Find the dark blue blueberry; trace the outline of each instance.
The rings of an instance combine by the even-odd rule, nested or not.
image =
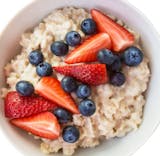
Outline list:
[[[110,65],[115,61],[116,57],[112,52],[113,51],[111,51],[107,49],[103,49],[100,51],[99,52],[97,57],[99,62],[102,63],[109,65]]]
[[[69,93],[75,91],[77,88],[77,84],[74,78],[68,76],[64,77],[61,81],[61,85],[64,91],[68,92]]]
[[[30,82],[26,81],[19,81],[16,85],[16,91],[22,95],[23,96],[31,96],[34,92],[34,87]]]
[[[86,100],[82,100],[79,105],[78,107],[80,112],[83,116],[90,116],[94,114],[96,110],[96,106],[94,102],[93,101],[89,99],[84,99]]]
[[[110,79],[110,83],[115,86],[121,86],[125,83],[126,79],[124,74],[120,72],[116,72],[112,74]]]
[[[80,136],[80,132],[79,132],[78,128],[77,128],[74,126],[67,126],[63,129],[62,136],[64,141],[69,143],[73,143],[77,141],[78,140]]]
[[[141,50],[136,47],[133,46],[129,48],[124,51],[123,58],[125,64],[129,66],[137,66],[138,65],[142,62],[143,58],[143,54]]]
[[[121,58],[117,56],[115,60],[111,65],[109,68],[112,70],[110,71],[116,71],[117,72],[121,70],[122,69],[122,65]]]
[[[57,56],[65,56],[68,52],[69,49],[67,44],[62,41],[57,41],[53,43],[52,42],[51,49],[52,53],[56,55]]]
[[[34,51],[32,51],[29,55],[28,57],[29,61],[31,64],[36,66],[37,65],[42,62],[43,62],[44,58],[42,53],[40,51],[36,50]]]
[[[91,35],[96,33],[97,30],[96,23],[93,19],[89,18],[87,20],[86,18],[83,22],[82,20],[81,27],[82,31],[87,35]]]
[[[85,85],[81,84],[83,85],[79,85],[77,90],[76,93],[78,97],[78,98],[82,98],[83,99],[89,97],[91,94],[91,90],[89,86]]]
[[[54,114],[58,119],[59,123],[63,124],[68,122],[72,120],[72,116],[71,113],[66,110],[62,108],[58,108],[54,110]]]
[[[81,42],[81,37],[79,33],[75,31],[70,31],[72,32],[69,32],[66,34],[66,38],[65,38],[68,45],[73,47],[79,45]]]
[[[52,67],[49,63],[45,62],[42,63],[41,63],[36,67],[36,71],[38,75],[42,77],[47,76],[51,76],[53,72]]]

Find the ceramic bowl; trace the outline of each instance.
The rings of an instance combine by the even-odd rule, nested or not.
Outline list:
[[[20,37],[22,33],[38,24],[41,20],[44,17],[53,10],[57,8],[68,6],[73,6],[87,8],[85,9],[97,8],[107,13],[109,13],[125,21],[130,27],[141,35],[141,39],[144,50],[146,54],[150,60],[150,66],[152,74],[148,90],[146,96],[147,101],[144,110],[144,116],[143,123],[137,131],[129,133],[126,137],[121,138],[117,138],[104,142],[95,148],[83,149],[79,149],[76,154],[76,156],[128,156],[135,152],[140,146],[146,142],[146,141],[156,128],[160,121],[160,102],[160,87],[156,87],[160,85],[160,71],[159,73],[160,65],[159,61],[160,55],[159,49],[160,45],[159,37],[155,29],[152,25],[142,13],[133,6],[124,0],[91,0],[93,1],[81,0],[38,0],[34,1],[18,13],[11,21],[2,33],[0,37],[0,59],[1,57],[0,66],[0,88],[5,85],[5,77],[3,71],[5,64],[18,53],[20,48],[19,45]],[[6,136],[5,138],[18,150],[25,156],[45,156],[41,152],[39,148],[39,141],[35,140],[30,136],[24,132],[10,125],[4,116],[3,106],[3,102],[1,99],[0,104],[0,131]]]

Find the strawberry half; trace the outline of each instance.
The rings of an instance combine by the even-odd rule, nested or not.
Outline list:
[[[54,102],[58,105],[67,109],[73,113],[77,114],[78,113],[79,113],[78,109],[71,96],[63,90],[60,83],[57,79],[50,77],[43,77],[38,83],[36,87],[36,92],[40,95]]]
[[[16,119],[12,119],[10,122],[14,125],[28,132],[32,133],[32,134],[43,138],[52,139],[57,139],[59,137],[60,133],[60,126],[57,119],[52,113],[48,112],[44,112],[37,115],[35,115],[28,117]]]
[[[106,48],[110,49],[111,47],[111,41],[109,35],[105,33],[101,33],[97,34],[89,38],[85,41],[79,46],[69,53],[65,60],[65,63],[71,64],[83,62],[92,62],[97,60],[97,54],[99,50]]]
[[[45,111],[54,110],[52,109],[56,108],[56,104],[39,96],[35,96],[25,97],[20,95],[15,91],[13,91],[8,93],[5,99],[5,116],[9,118],[16,118],[27,117],[31,115],[37,114]]]
[[[108,33],[111,38],[112,42],[112,47],[114,51],[118,52],[123,50],[132,45],[133,45],[134,41],[134,35],[131,33],[126,29],[118,24],[109,17],[101,12],[95,9],[92,9],[91,12],[92,17],[95,21],[97,24],[98,29],[100,32],[104,32]]]
[[[91,85],[98,85],[103,84],[109,81],[108,80],[106,65],[104,64],[80,64],[82,65],[66,66],[53,67],[54,70],[64,75],[71,76],[84,83]]]

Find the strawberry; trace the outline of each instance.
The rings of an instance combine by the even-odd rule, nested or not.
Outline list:
[[[97,59],[97,55],[98,51],[104,48],[106,48],[110,49],[111,47],[111,41],[109,35],[105,33],[101,33],[97,34],[89,38],[85,41],[79,46],[69,53],[70,54],[66,57],[65,62],[69,64],[79,63],[82,62],[89,62],[96,61]]]
[[[40,95],[54,102],[58,105],[67,109],[73,113],[77,114],[78,113],[79,113],[78,109],[75,103],[70,95],[63,90],[60,83],[57,79],[50,77],[43,77],[38,83],[36,87],[36,92]]]
[[[82,65],[66,66],[53,67],[54,70],[62,74],[69,76],[71,76],[84,83],[91,85],[98,85],[106,83],[108,80],[106,65],[104,64],[80,64]]]
[[[16,118],[27,117],[31,115],[37,114],[46,111],[53,110],[56,106],[56,104],[43,98],[43,97],[32,95],[34,96],[27,97],[19,95],[18,92],[14,91],[8,93],[5,99],[5,116],[9,118]]]
[[[108,33],[111,38],[112,42],[112,47],[114,51],[118,52],[123,50],[132,45],[133,45],[134,41],[134,35],[132,34],[127,30],[114,21],[109,17],[101,12],[95,9],[92,9],[91,12],[92,17],[95,21],[97,24],[98,29],[100,32],[104,32]]]
[[[32,133],[32,134],[43,138],[52,139],[57,139],[59,137],[60,133],[60,126],[56,117],[50,112],[44,112],[42,113],[28,117],[15,119],[12,119],[10,122],[14,125],[28,132]]]

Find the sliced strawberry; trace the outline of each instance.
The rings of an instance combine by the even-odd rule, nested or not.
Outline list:
[[[73,113],[75,113],[75,114],[79,113],[78,109],[71,96],[62,89],[61,86],[60,82],[56,79],[51,77],[43,77],[38,83],[36,87],[36,92],[40,95],[54,102],[58,105],[67,109]]]
[[[101,12],[95,9],[92,9],[91,12],[92,18],[96,21],[98,28],[99,31],[101,32],[105,32],[109,34],[111,38],[112,42],[112,47],[114,51],[118,52],[123,50],[132,45],[133,45],[134,41],[134,35],[132,34],[127,30],[123,27],[118,24],[109,17]]]
[[[27,117],[31,115],[37,114],[45,111],[54,110],[52,109],[56,108],[56,104],[39,96],[35,96],[25,97],[20,95],[15,91],[13,91],[8,93],[5,99],[5,116],[9,118],[16,118]]]
[[[60,133],[60,126],[57,119],[56,118],[52,113],[48,112],[44,112],[37,115],[34,115],[29,117],[14,119],[13,118],[10,122],[16,126],[28,132],[32,133],[32,134],[43,138],[52,139],[57,139],[59,137]]]
[[[85,41],[78,47],[74,49],[74,50],[70,52],[68,56],[66,57],[65,62],[69,64],[71,64],[83,62],[89,62],[96,61],[97,59],[97,55],[98,51],[104,48],[108,48],[109,50],[111,47],[111,41],[109,35],[105,33],[101,33],[97,34],[91,37]]]
[[[98,85],[106,83],[108,80],[106,65],[102,64],[80,64],[82,65],[65,66],[53,67],[54,70],[64,75],[71,76],[84,83],[91,85]]]

